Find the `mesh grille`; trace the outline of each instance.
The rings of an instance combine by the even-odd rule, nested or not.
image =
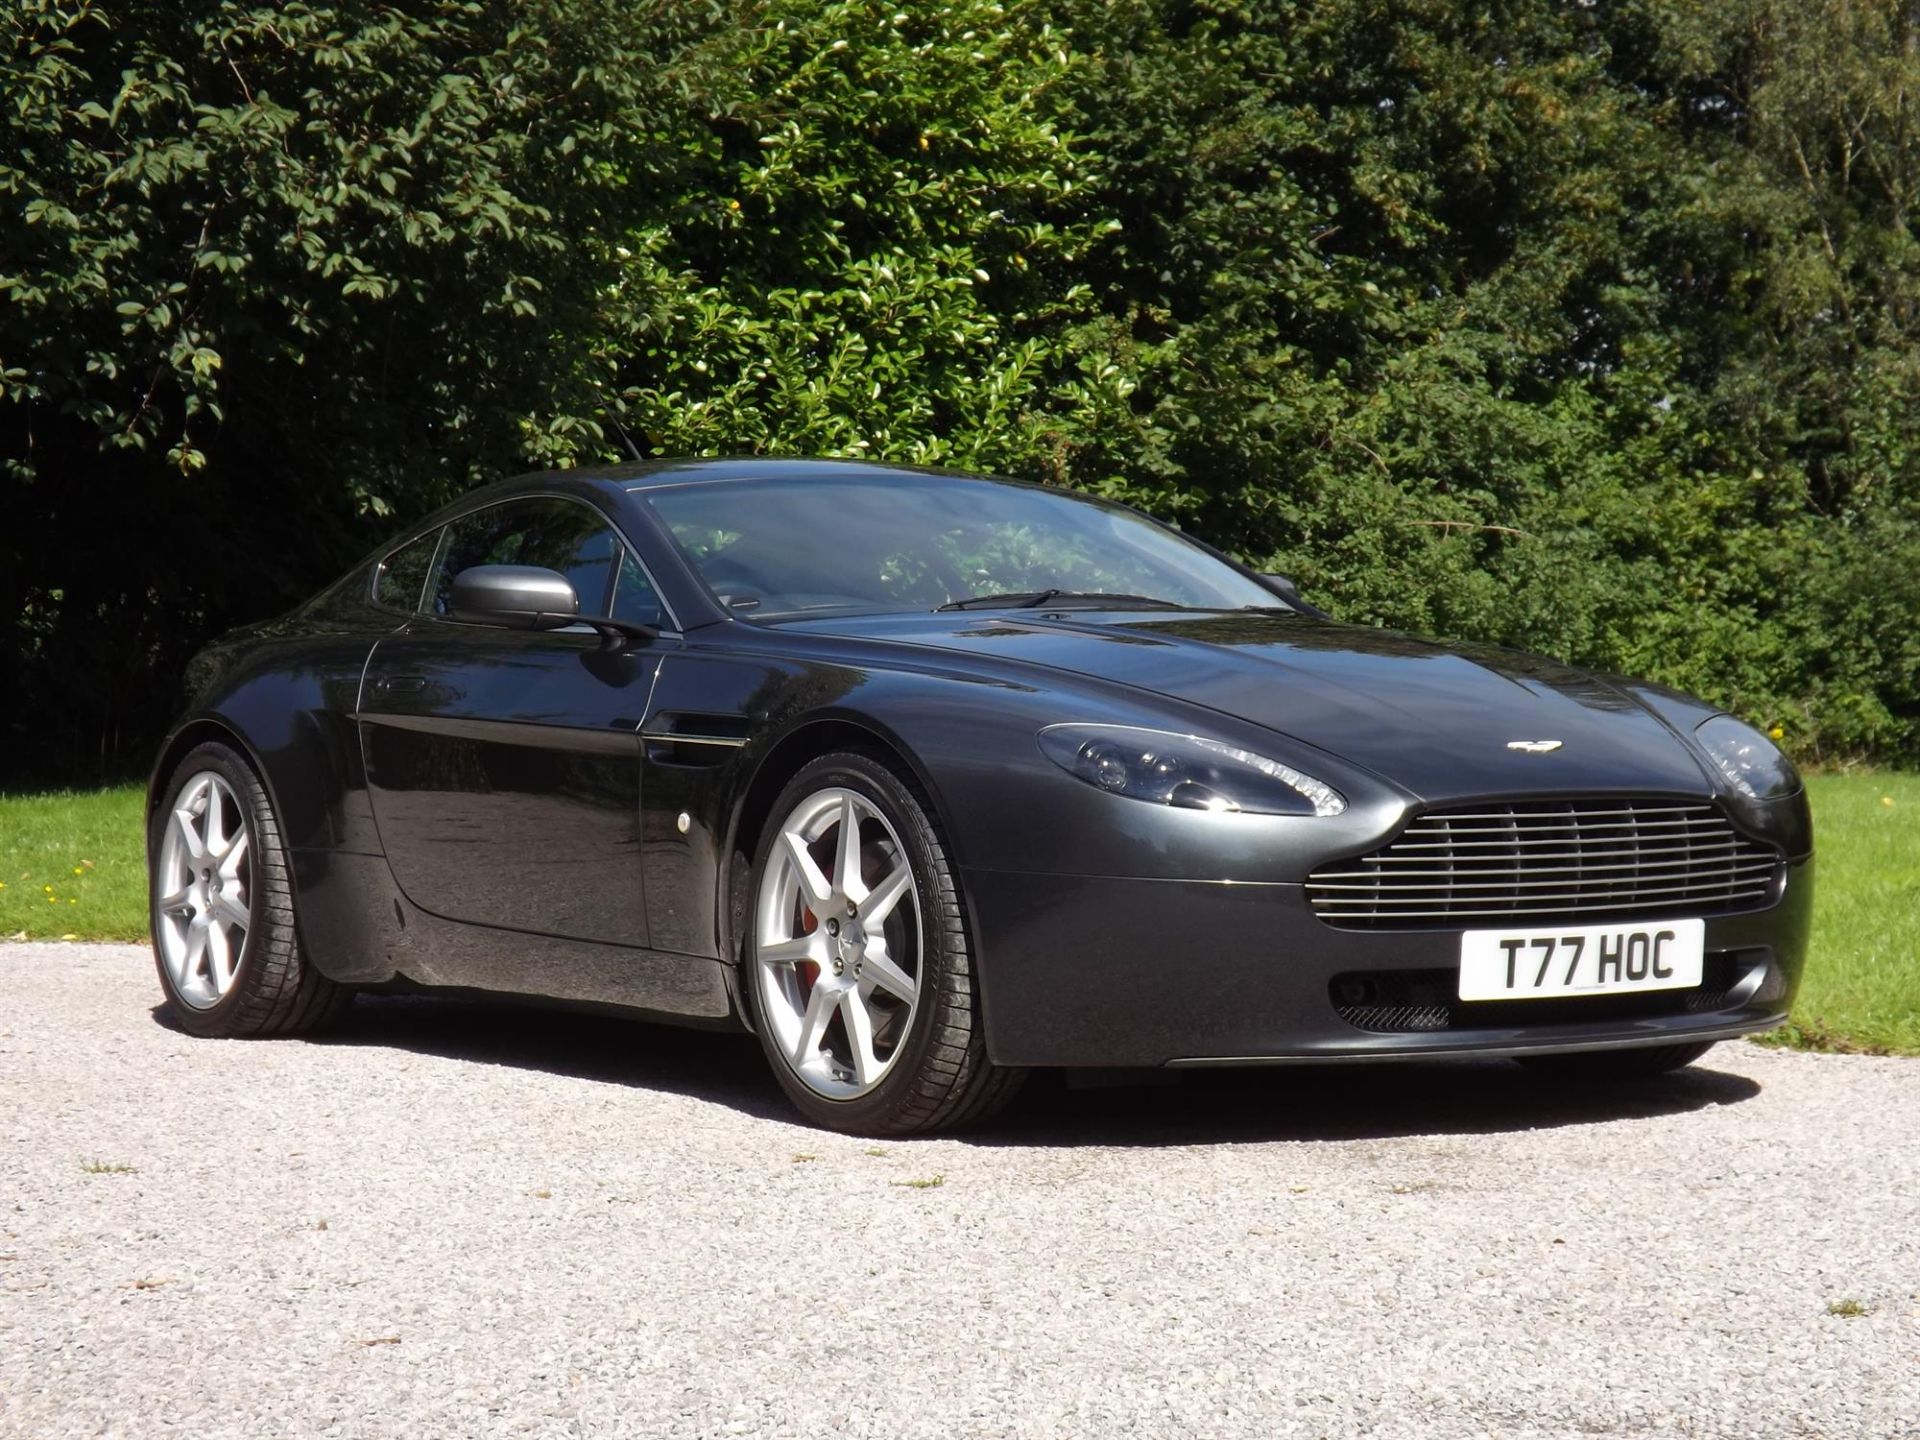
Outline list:
[[[1718,808],[1667,800],[1578,799],[1490,805],[1425,813],[1384,849],[1316,871],[1305,886],[1311,905],[1324,921],[1343,929],[1427,928],[1455,920],[1481,926],[1512,918],[1566,921],[1585,918],[1701,916],[1753,908],[1767,903],[1780,858],[1774,849],[1738,833]]]
[[[1330,986],[1330,999],[1341,1018],[1358,1029],[1378,1033],[1412,1033],[1481,1028],[1512,1028],[1614,1021],[1650,1017],[1708,1014],[1769,998],[1766,985],[1744,985],[1768,959],[1765,951],[1717,952],[1706,957],[1701,986],[1680,990],[1503,1002],[1461,1002],[1456,998],[1457,969],[1440,969],[1352,973],[1336,977]]]

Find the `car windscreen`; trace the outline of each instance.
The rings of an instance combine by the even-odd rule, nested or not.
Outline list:
[[[1062,596],[1068,601],[1158,604],[1198,609],[1281,608],[1273,594],[1202,549],[1134,512],[1060,491],[985,480],[915,475],[907,478],[744,479],[654,490],[644,496],[716,597],[743,617],[773,619],[825,613],[887,613],[968,604],[989,608]]]

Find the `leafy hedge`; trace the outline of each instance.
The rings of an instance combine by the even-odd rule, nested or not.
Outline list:
[[[842,0],[354,4],[124,6],[17,0],[0,47],[0,458],[0,608],[17,627],[0,660],[10,739],[0,773],[67,779],[137,767],[170,709],[184,656],[211,632],[285,607],[401,520],[489,476],[632,453],[760,452],[874,455],[1023,474],[1127,498],[1303,583],[1347,618],[1525,645],[1696,689],[1772,727],[1807,757],[1920,757],[1919,255],[1911,221],[1920,150],[1905,113],[1920,73],[1905,7],[1820,0],[1571,7],[1558,2],[973,0],[909,7]]]

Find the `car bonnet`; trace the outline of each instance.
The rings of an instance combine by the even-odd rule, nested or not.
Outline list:
[[[795,628],[960,652],[988,660],[1019,661],[1096,678],[1229,714],[1360,764],[1435,804],[1481,796],[1595,793],[1712,794],[1713,785],[1690,746],[1625,691],[1579,669],[1519,651],[1464,644],[1442,644],[1398,633],[1274,613],[1061,610],[820,619]]]

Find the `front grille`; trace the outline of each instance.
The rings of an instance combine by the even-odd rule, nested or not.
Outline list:
[[[1616,915],[1641,919],[1719,914],[1761,906],[1769,897],[1780,858],[1773,848],[1740,834],[1715,806],[1677,801],[1632,799],[1578,799],[1477,806],[1422,814],[1390,844],[1372,854],[1314,871],[1305,886],[1312,908],[1328,924],[1349,929],[1419,929],[1459,922],[1482,927],[1510,919],[1567,921]]]
[[[1458,1029],[1505,1028],[1620,1021],[1658,1017],[1709,1014],[1752,1002],[1778,998],[1780,987],[1766,983],[1772,974],[1766,950],[1716,952],[1705,957],[1701,985],[1687,989],[1515,1001],[1463,1002],[1457,998],[1458,971],[1454,968],[1350,973],[1335,977],[1328,990],[1337,1014],[1356,1028],[1375,1033],[1421,1033]],[[1769,969],[1756,987],[1755,970],[1762,967]]]

